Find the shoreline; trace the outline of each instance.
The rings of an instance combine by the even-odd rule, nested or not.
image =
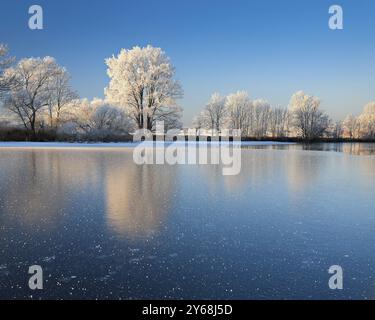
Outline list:
[[[0,141],[0,149],[17,148],[133,148],[140,144],[137,142],[4,142]],[[284,145],[292,145],[297,143],[289,142],[265,141],[243,141],[240,146],[261,146]],[[200,144],[200,142],[171,142],[165,142],[165,146],[172,143],[183,144]],[[230,142],[206,142],[210,145],[224,144],[228,144]],[[153,142],[150,142],[150,146],[154,144]]]
[[[141,142],[39,142],[7,141],[0,141],[0,149],[36,148],[134,148]],[[241,144],[241,146],[267,146],[308,144],[343,143],[375,143],[374,141],[330,141],[324,140],[309,142],[309,143],[302,141],[288,141],[266,140],[248,140],[250,141],[232,142],[214,142],[208,141],[207,145],[232,144]],[[178,141],[165,141],[165,145],[168,145],[172,143],[183,144],[203,144],[206,142]],[[155,142],[149,141],[150,145],[155,145]]]

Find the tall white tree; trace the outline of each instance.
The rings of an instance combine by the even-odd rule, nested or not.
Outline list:
[[[251,107],[251,102],[249,98],[248,93],[244,91],[238,91],[234,93],[227,96],[226,102],[227,122],[230,129],[239,129],[247,131],[247,121],[249,110]]]
[[[290,101],[289,108],[291,112],[292,116],[293,125],[296,131],[297,135],[302,137],[304,139],[312,139],[322,137],[328,127],[330,123],[329,117],[327,116],[325,112],[320,109],[320,100],[316,97],[305,94],[303,91],[299,91],[292,96]]]
[[[156,121],[165,120],[170,126],[177,125],[182,110],[177,106],[176,99],[181,98],[182,94],[181,86],[175,78],[175,70],[165,52],[158,48],[148,46],[143,48],[135,47],[129,50],[123,49],[118,55],[106,60],[108,68],[107,73],[110,78],[109,86],[105,90],[106,99],[112,104],[124,108],[139,128],[153,129]]]

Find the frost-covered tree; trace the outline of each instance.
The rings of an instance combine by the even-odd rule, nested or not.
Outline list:
[[[258,138],[265,137],[267,134],[268,129],[270,124],[271,108],[270,104],[266,100],[262,99],[258,99],[252,102],[252,109],[250,123],[250,129],[252,135]]]
[[[287,108],[284,108],[279,107],[275,108],[272,108],[270,112],[269,121],[269,127],[270,133],[273,138],[280,137],[285,137],[288,135],[289,129],[290,115]]]
[[[359,131],[358,133],[359,126],[359,122],[357,118],[354,115],[350,114],[345,118],[343,122],[343,126],[344,136],[349,138],[351,139],[360,137],[359,136]]]
[[[247,132],[248,126],[248,114],[251,107],[251,102],[249,98],[248,93],[244,91],[236,91],[238,92],[228,95],[226,101],[227,123],[229,129],[240,129]]]
[[[48,117],[48,123],[51,128],[57,128],[63,118],[63,115],[73,100],[78,99],[78,95],[72,88],[70,84],[70,77],[66,69],[62,67],[57,67],[50,80],[48,84],[49,88],[48,107],[47,111]]]
[[[112,106],[102,99],[95,98],[90,101],[87,99],[78,100],[71,101],[67,107],[69,112],[65,113],[63,119],[60,120],[63,122],[59,131],[61,133],[76,135],[82,134],[94,137],[108,135],[116,135],[127,134],[133,130],[131,121],[124,111],[118,107]]]
[[[370,115],[368,116],[373,116],[375,113],[375,101],[373,102],[371,102],[365,105],[363,112],[365,114]]]
[[[43,109],[47,107],[50,100],[51,92],[50,83],[60,69],[54,59],[49,56],[44,58],[29,58],[21,60],[16,66],[7,69],[4,74],[5,82],[11,81],[13,82],[4,104],[5,108],[15,114],[22,123],[25,128],[35,136],[39,119]]]
[[[360,133],[361,137],[368,139],[375,139],[375,102],[369,102],[364,108],[363,113],[359,116],[358,120],[360,125]]]
[[[375,139],[375,102],[369,102],[364,108],[362,113],[357,117],[353,115],[348,115],[343,122],[344,134],[347,138],[362,139]]]
[[[239,91],[229,95],[225,98],[217,94],[212,95],[211,99],[204,109],[194,118],[193,125],[198,129],[223,129],[241,129],[242,136],[261,138],[270,134],[274,137],[281,137],[287,135],[289,128],[289,114],[287,109],[278,108],[273,110],[269,103],[263,99],[258,99],[252,102],[245,91]],[[222,107],[224,103],[225,108]]]
[[[194,128],[197,129],[205,129],[209,128],[209,124],[207,115],[205,111],[206,110],[202,110],[198,115],[194,117],[192,123]]]
[[[211,95],[210,99],[202,111],[194,118],[193,122],[194,126],[198,129],[216,130],[218,133],[225,125],[227,112],[226,114],[226,98],[221,96],[218,92]]]
[[[327,130],[328,136],[328,137],[336,139],[339,139],[343,137],[344,130],[343,123],[342,121],[337,121],[335,122],[331,122]]]
[[[179,120],[182,110],[176,105],[176,99],[182,97],[182,90],[180,84],[175,78],[175,70],[165,52],[158,48],[149,46],[143,48],[135,47],[129,50],[123,49],[118,55],[106,60],[108,68],[107,73],[110,78],[109,86],[105,90],[106,99],[112,104],[124,108],[132,119],[134,120],[138,128],[154,129],[156,121],[164,121],[170,126],[179,125],[178,118]]]
[[[292,117],[292,122],[295,129],[297,135],[307,140],[317,138],[323,136],[329,126],[330,122],[328,115],[320,109],[320,100],[316,97],[305,94],[303,91],[299,91],[292,96],[290,102],[289,107]]]
[[[225,102],[226,104],[226,98],[221,96],[219,93],[214,93],[211,97],[204,110],[206,115],[207,115],[207,119],[210,125],[209,129],[214,129],[218,131],[216,132],[219,132],[223,125],[225,121],[226,113]]]
[[[5,70],[11,65],[14,60],[14,58],[9,56],[8,53],[8,49],[6,45],[0,43],[0,98],[9,90],[13,81],[13,78],[7,77],[4,76]]]

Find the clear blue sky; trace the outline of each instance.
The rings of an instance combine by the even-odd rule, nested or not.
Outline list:
[[[0,41],[8,44],[16,58],[51,55],[61,64],[67,67],[72,76],[74,86],[82,97],[104,97],[103,89],[108,83],[104,59],[119,52],[120,48],[130,48],[136,45],[143,46],[149,44],[162,47],[171,58],[184,89],[185,94],[180,103],[185,109],[184,116],[185,124],[189,125],[192,117],[203,107],[212,92],[217,91],[226,94],[238,90],[247,90],[252,98],[265,98],[275,105],[286,106],[292,94],[301,89],[322,99],[323,106],[334,119],[341,119],[348,113],[359,113],[365,103],[375,100],[375,0],[369,0],[242,0],[150,0],[138,1],[116,0],[99,1],[79,0],[16,0],[0,0]],[[344,31],[333,31],[328,28],[328,7],[333,4],[341,4],[344,10]],[[28,7],[33,4],[40,4],[44,10],[44,30],[32,31],[28,29]]]

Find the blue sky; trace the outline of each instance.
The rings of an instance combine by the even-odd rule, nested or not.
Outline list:
[[[322,106],[335,119],[341,119],[348,113],[359,114],[366,103],[375,100],[375,1],[371,0],[253,0],[152,0],[137,1],[117,0],[97,1],[81,0],[32,0],[1,0],[0,23],[0,42],[7,43],[16,58],[50,55],[56,58],[58,63],[67,67],[72,76],[72,83],[82,97],[103,97],[103,91],[108,82],[104,59],[118,53],[121,48],[130,48],[137,45],[144,46],[149,44],[163,48],[170,57],[176,69],[177,77],[181,82],[185,93],[180,103],[184,109],[184,124],[189,125],[193,116],[201,109],[214,91],[224,94],[239,90],[247,90],[251,98],[265,98],[273,105],[286,106],[292,94],[299,90],[319,96],[322,100]],[[28,29],[28,7],[33,4],[40,4],[44,10],[44,30],[34,31]],[[333,4],[340,4],[344,10],[344,30],[333,31],[328,28],[328,7]]]

